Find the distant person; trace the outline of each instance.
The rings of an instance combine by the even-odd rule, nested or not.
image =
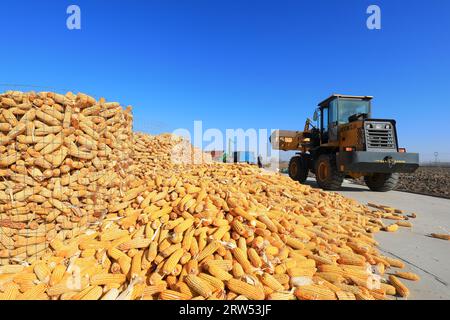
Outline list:
[[[262,168],[263,166],[262,161],[262,157],[260,154],[257,158],[257,163],[259,168]]]

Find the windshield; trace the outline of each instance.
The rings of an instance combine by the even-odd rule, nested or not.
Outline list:
[[[370,114],[370,101],[364,100],[339,99],[338,116],[338,120],[339,124],[344,124],[349,122],[348,118],[354,114],[363,113]]]

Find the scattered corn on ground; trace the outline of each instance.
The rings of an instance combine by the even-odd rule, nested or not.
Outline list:
[[[193,148],[181,148],[187,143],[171,135],[152,136],[132,133],[130,109],[123,111],[118,104],[94,99],[85,95],[8,92],[1,96],[2,113],[0,120],[2,153],[1,218],[0,243],[3,255],[0,265],[0,299],[149,299],[257,299],[359,300],[388,299],[395,295],[408,296],[409,292],[403,281],[419,280],[415,274],[403,272],[385,275],[390,268],[404,268],[403,262],[381,255],[377,250],[373,234],[383,229],[394,231],[395,227],[385,226],[381,219],[390,219],[399,222],[409,219],[400,210],[376,205],[364,206],[347,198],[299,184],[282,175],[264,172],[254,166],[214,163]],[[36,131],[42,128],[46,135],[40,141],[52,133],[61,141],[49,154],[60,151],[64,156],[60,164],[36,149]],[[27,253],[34,245],[24,245],[25,254],[18,251],[22,230],[39,230],[42,239],[29,233],[27,239],[45,244],[40,255]],[[31,174],[35,168],[40,170],[43,159],[50,164],[48,174]],[[14,228],[12,216],[29,215]],[[29,187],[37,188],[19,198],[15,195]],[[77,217],[87,219],[81,228]],[[27,182],[17,181],[16,173]],[[65,119],[68,107],[72,114]],[[50,213],[57,217],[48,221]],[[108,154],[101,153],[108,146]],[[87,157],[76,158],[81,153]]]

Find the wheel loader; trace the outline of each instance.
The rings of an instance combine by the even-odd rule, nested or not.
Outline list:
[[[318,186],[325,190],[339,190],[345,177],[357,179],[363,177],[366,184],[372,191],[385,192],[394,189],[399,179],[399,173],[413,173],[419,166],[419,155],[415,153],[407,153],[405,149],[399,147],[395,120],[387,119],[376,119],[371,117],[372,96],[358,96],[335,94],[318,104],[313,119],[316,125],[308,118],[303,131],[294,131],[278,130],[273,132],[270,138],[270,142],[275,150],[291,151],[299,151],[290,160],[288,170],[290,177],[302,183],[306,181],[309,172],[314,172]]]

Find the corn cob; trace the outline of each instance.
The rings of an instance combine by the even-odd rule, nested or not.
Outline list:
[[[233,292],[243,295],[249,299],[254,300],[263,300],[265,296],[264,295],[264,291],[256,286],[251,285],[245,282],[235,279],[230,279],[227,283],[227,288]]]
[[[299,287],[295,290],[295,294],[298,299],[303,300],[336,300],[336,296],[334,292],[329,289],[316,285],[306,285],[308,286],[303,286]]]
[[[212,241],[200,252],[197,258],[198,261],[200,262],[208,256],[209,256],[215,253],[219,247],[219,243],[216,241]]]
[[[226,271],[215,264],[208,264],[208,272],[216,278],[222,281],[227,281],[231,279],[232,277],[233,276]]]
[[[50,279],[51,271],[45,263],[41,262],[42,263],[37,263],[34,267],[34,272],[39,280],[45,283],[48,283]]]
[[[219,279],[216,277],[209,275],[205,273],[202,273],[198,274],[198,277],[206,282],[216,290],[223,290],[225,286],[223,282]]]
[[[90,284],[93,286],[103,285],[114,284],[120,284],[124,283],[126,279],[126,275],[124,274],[109,274],[106,273],[102,274],[96,274],[92,276],[90,280]]]
[[[185,281],[191,290],[205,298],[207,298],[212,295],[212,291],[210,285],[204,280],[195,275],[191,274],[190,274],[185,277]]]
[[[417,274],[409,272],[400,272],[398,270],[395,274],[395,276],[405,279],[413,281],[417,281],[421,279],[420,278]]]
[[[439,234],[433,233],[432,232],[431,237],[439,239],[444,240],[450,241],[450,235],[444,234]]]
[[[102,296],[103,292],[102,288],[100,286],[96,286],[91,289],[83,296],[82,295],[81,300],[97,300]]]
[[[340,300],[356,300],[356,299],[355,295],[351,292],[343,291],[338,291],[337,290],[336,295],[339,301]]]
[[[181,247],[175,251],[166,261],[163,266],[162,271],[164,274],[168,274],[172,273],[175,269],[176,266],[180,260],[184,253],[184,251]]]
[[[233,255],[237,261],[242,267],[242,268],[246,273],[250,273],[251,272],[253,268],[250,262],[247,258],[242,249],[238,247],[237,247],[233,249],[232,250]]]
[[[409,295],[409,290],[396,276],[392,275],[390,275],[389,278],[389,280],[392,286],[395,287],[397,293],[402,297],[408,297]]]
[[[284,290],[284,286],[273,276],[267,273],[264,273],[261,277],[261,282],[265,285],[272,289],[274,291],[282,291]]]

